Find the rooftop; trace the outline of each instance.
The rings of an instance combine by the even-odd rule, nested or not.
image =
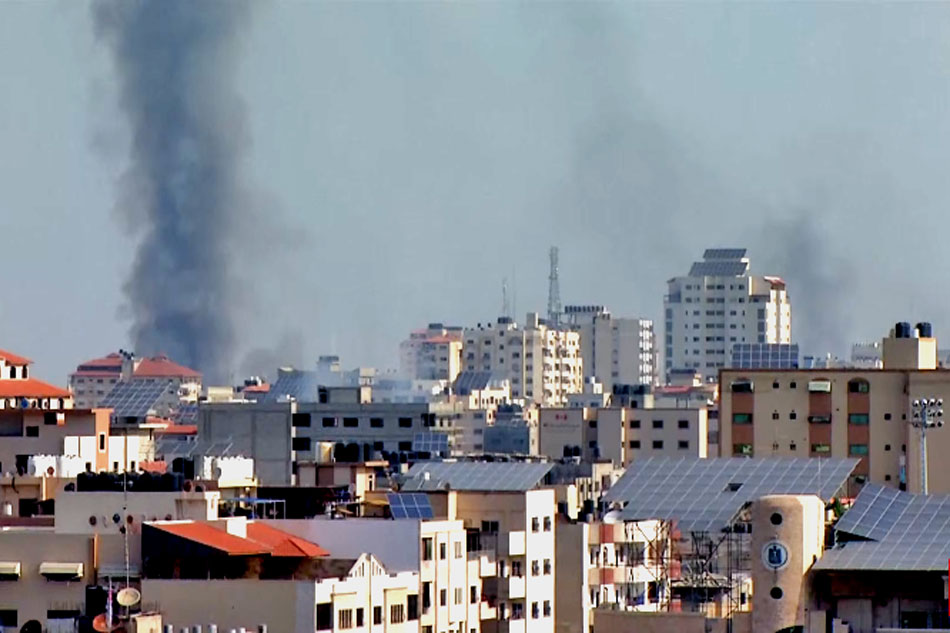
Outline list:
[[[34,378],[28,378],[26,379],[20,379],[0,380],[0,398],[67,398],[71,397],[71,392]]]
[[[465,491],[522,492],[538,487],[553,467],[552,463],[500,462],[422,462],[412,465],[402,488],[407,491],[420,490],[431,491],[447,489]]]
[[[32,363],[32,361],[26,357],[20,356],[4,350],[0,350],[0,360],[6,361],[6,364],[13,365],[28,365]]]
[[[225,529],[203,522],[186,522],[156,522],[148,524],[152,527],[219,551],[231,556],[268,555],[279,557],[293,557],[308,558],[328,556],[329,552],[315,544],[293,535],[265,524],[250,521],[246,524],[247,538],[228,533]]]
[[[171,361],[167,356],[161,355],[150,358],[143,358],[134,371],[134,377],[174,377],[201,378],[201,373]]]

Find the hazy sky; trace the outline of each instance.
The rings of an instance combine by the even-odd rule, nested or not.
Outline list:
[[[747,246],[756,272],[785,276],[793,300],[794,335],[810,351],[844,351],[853,340],[879,338],[895,320],[933,320],[938,337],[950,321],[944,291],[950,152],[950,4],[764,3],[303,3],[256,3],[238,38],[236,87],[246,114],[248,143],[240,159],[244,188],[253,193],[253,221],[261,230],[233,253],[245,296],[237,321],[236,373],[279,357],[309,366],[319,353],[340,353],[345,364],[396,365],[398,340],[432,320],[464,325],[493,319],[501,308],[501,279],[508,276],[518,314],[546,308],[548,247],[560,246],[563,303],[603,303],[620,315],[660,318],[665,279],[685,272],[706,246]],[[130,344],[123,287],[135,258],[136,242],[115,209],[119,178],[128,164],[129,134],[108,49],[96,39],[89,5],[65,2],[0,3],[0,250],[3,254],[0,346],[33,357],[37,374],[59,383],[77,362]]]

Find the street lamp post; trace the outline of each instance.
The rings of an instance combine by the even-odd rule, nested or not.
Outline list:
[[[913,400],[913,407],[912,425],[920,430],[920,466],[921,494],[928,494],[928,477],[926,429],[943,426],[943,398],[923,398]]]

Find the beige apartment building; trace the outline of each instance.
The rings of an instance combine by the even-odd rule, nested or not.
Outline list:
[[[567,404],[568,395],[583,391],[583,364],[580,351],[580,338],[577,332],[551,327],[541,320],[537,313],[528,313],[525,326],[521,327],[508,317],[501,317],[495,322],[464,330],[463,369],[467,371],[487,371],[510,382],[512,399],[533,402],[546,406],[562,406]]]
[[[648,319],[614,317],[604,306],[587,306],[567,305],[564,310],[570,328],[578,332],[580,336],[580,345],[585,377],[596,379],[603,384],[606,392],[611,392],[615,384],[636,384],[655,385],[658,379],[657,353],[653,321]]]
[[[446,327],[439,323],[433,323],[425,329],[412,332],[409,337],[400,344],[400,373],[403,377],[415,380],[444,380],[452,383],[462,369],[462,340],[463,336],[461,327]]]
[[[937,368],[937,340],[930,335],[930,324],[920,324],[914,332],[907,323],[901,323],[883,342],[883,369],[749,370],[723,370],[720,375],[720,456],[741,456],[856,457],[861,459],[852,476],[857,484],[867,480],[916,492],[920,490],[920,431],[913,426],[913,400],[923,398],[943,398],[950,404],[950,371]],[[927,432],[930,493],[950,493],[950,470],[938,466],[939,456],[950,453],[950,429],[934,428]]]
[[[706,457],[708,437],[708,412],[706,408],[648,408],[606,407],[602,408],[541,408],[539,416],[539,453],[552,458],[577,457],[584,461],[609,460],[616,466],[625,467],[634,459],[651,456]]]
[[[120,383],[154,384],[159,383],[165,384],[169,387],[155,407],[164,412],[175,410],[183,403],[195,404],[201,394],[202,374],[174,362],[164,355],[152,357],[136,357],[130,352],[121,350],[116,353],[83,362],[69,375],[68,386],[79,408],[98,408],[113,388]]]

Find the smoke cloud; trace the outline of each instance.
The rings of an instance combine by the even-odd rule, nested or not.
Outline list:
[[[193,2],[165,0],[158,2],[107,2],[94,5],[93,15],[98,37],[108,45],[117,72],[120,106],[130,128],[130,165],[121,180],[116,210],[129,232],[139,239],[124,288],[132,342],[138,354],[166,353],[176,361],[200,370],[212,381],[226,379],[233,362],[239,292],[233,264],[238,255],[239,231],[248,224],[249,213],[240,182],[240,160],[246,144],[246,129],[242,102],[232,83],[236,67],[238,34],[248,21],[247,4],[232,2]]]

